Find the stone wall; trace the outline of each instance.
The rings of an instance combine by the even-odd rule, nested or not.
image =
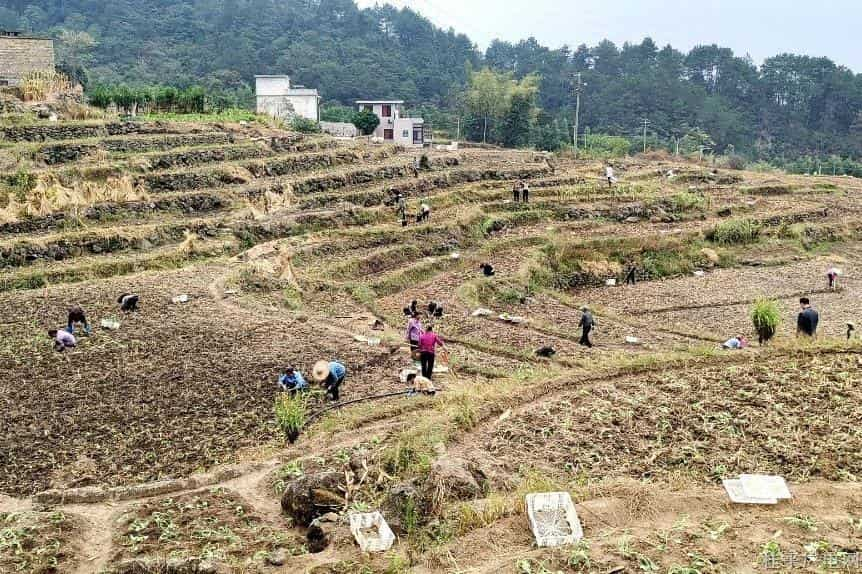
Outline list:
[[[13,37],[0,35],[0,83],[5,82],[9,85],[19,85],[23,76],[30,72],[37,71],[53,71],[55,66],[53,42],[51,39],[45,39],[21,37]]]

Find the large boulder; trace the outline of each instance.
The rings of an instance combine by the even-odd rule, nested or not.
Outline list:
[[[286,484],[281,503],[283,512],[292,518],[297,525],[307,527],[318,517],[344,506],[345,479],[343,472],[323,471],[324,472],[309,473],[295,478]]]
[[[484,491],[487,484],[487,475],[473,463],[462,458],[448,455],[443,455],[433,462],[426,486],[432,497],[432,504],[435,506],[449,500],[470,500],[484,496]]]

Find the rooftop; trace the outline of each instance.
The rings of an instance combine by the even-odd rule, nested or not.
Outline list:
[[[33,35],[25,32],[17,31],[0,30],[0,38],[30,39],[31,40],[52,40],[49,37]]]
[[[309,88],[292,88],[288,90],[287,95],[318,95],[318,90]]]
[[[361,105],[370,104],[404,104],[404,100],[357,100],[356,103]]]
[[[257,75],[253,76],[256,78],[288,78],[289,80],[289,76],[285,74],[282,74],[278,75]]]

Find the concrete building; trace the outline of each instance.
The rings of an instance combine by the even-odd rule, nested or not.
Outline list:
[[[286,75],[255,75],[256,88],[257,113],[264,114],[277,118],[289,120],[296,116],[318,122],[319,118],[320,97],[316,89],[311,89],[301,86],[291,87],[290,77]]]
[[[358,109],[371,111],[380,118],[380,123],[372,135],[385,141],[407,145],[423,145],[432,141],[430,131],[422,118],[403,118],[403,100],[361,100],[356,102]]]
[[[0,86],[18,86],[27,74],[33,72],[50,72],[55,70],[55,61],[53,39],[28,35],[18,32],[0,31]]]

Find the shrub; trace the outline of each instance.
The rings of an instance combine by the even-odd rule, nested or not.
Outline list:
[[[294,443],[297,439],[305,424],[306,419],[307,407],[306,399],[304,395],[300,393],[292,395],[288,393],[280,393],[276,398],[274,407],[276,420],[279,427],[284,434],[289,443]]]
[[[312,120],[300,116],[296,116],[290,120],[290,128],[294,131],[307,134],[320,133],[321,129],[318,123]]]
[[[757,242],[760,236],[761,226],[757,221],[750,219],[737,219],[723,222],[718,224],[708,235],[708,239],[716,243],[724,245],[743,245]]]
[[[367,135],[373,133],[375,129],[379,126],[380,120],[372,111],[367,110],[363,110],[356,113],[352,118],[352,122],[362,134]]]
[[[777,301],[770,299],[759,299],[755,303],[751,311],[751,316],[752,322],[758,334],[759,341],[762,345],[772,339],[776,331],[781,319],[781,313]]]

